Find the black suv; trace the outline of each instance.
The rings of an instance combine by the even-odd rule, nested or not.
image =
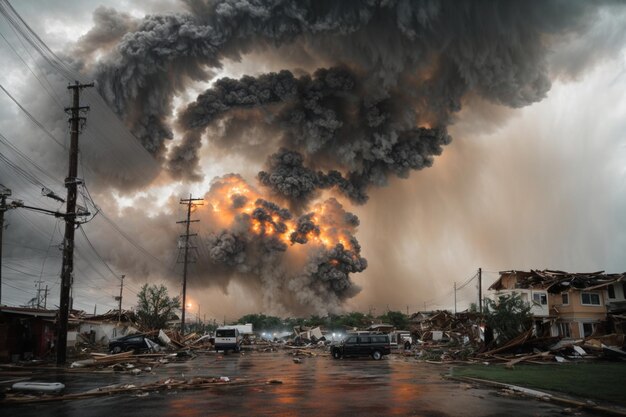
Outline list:
[[[331,354],[333,358],[338,359],[349,356],[371,356],[374,360],[380,360],[385,355],[390,354],[390,340],[388,335],[377,333],[361,333],[357,334],[348,334],[339,344],[331,345]]]

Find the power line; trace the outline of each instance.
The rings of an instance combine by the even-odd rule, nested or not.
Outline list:
[[[30,158],[12,143],[13,142],[1,133],[0,134],[0,143],[2,143],[10,149],[10,150],[36,169],[40,173],[47,177],[50,181],[55,183],[57,185],[63,186],[63,183],[49,172],[41,167]],[[39,180],[39,184],[43,186],[43,182]]]
[[[12,288],[23,292],[29,294],[31,294],[31,292],[18,287],[12,285],[8,283],[3,281],[2,284]]]
[[[56,138],[53,134],[48,131],[46,127],[35,118],[25,107],[21,105],[19,101],[15,98],[6,90],[2,84],[0,84],[0,89],[20,108],[32,122],[36,125],[49,137],[63,149],[67,149],[65,145]]]
[[[457,287],[457,290],[460,290],[464,288],[468,285],[475,279],[477,278],[478,274],[479,273],[475,273],[472,277],[465,281],[464,283]]]
[[[113,270],[96,249],[86,234],[84,228],[80,227],[80,231],[87,242],[92,251],[109,272],[110,272],[115,279],[120,280],[120,275]],[[132,286],[127,284],[127,288],[137,296],[136,290]],[[105,279],[107,279],[103,275],[99,274]],[[94,270],[98,271],[91,265]]]
[[[148,257],[155,261],[165,270],[169,272],[174,272],[174,268],[167,265],[160,259],[155,256],[149,252],[135,241],[128,235],[111,219],[107,216],[105,212],[100,209],[99,212],[102,218],[106,220],[109,224],[115,230],[127,241],[134,247],[143,254]]]
[[[0,31],[0,36],[14,53],[22,62],[29,70],[38,81],[42,87],[59,106],[60,108],[64,107],[56,96],[53,89],[48,80],[44,77],[46,80],[46,82],[50,88],[50,91],[46,86],[39,77],[30,66],[17,51]],[[17,36],[17,39],[21,42],[24,49],[29,56],[33,59],[33,58],[29,51],[25,48],[23,43],[17,32],[13,26],[9,25]]]
[[[101,262],[113,276],[114,276],[118,279],[118,274],[114,271],[112,269],[108,264],[102,257],[95,248],[87,236],[85,232],[83,227],[79,227],[79,229],[93,252]]]

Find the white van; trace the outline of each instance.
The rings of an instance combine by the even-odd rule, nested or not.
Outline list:
[[[392,348],[409,350],[412,346],[413,342],[411,335],[409,331],[404,331],[398,330],[390,333],[389,335],[391,340],[391,344]]]
[[[235,352],[239,352],[241,348],[241,344],[243,338],[239,332],[238,328],[231,326],[225,326],[221,327],[218,327],[215,334],[215,351],[223,350],[225,352],[231,350]]]

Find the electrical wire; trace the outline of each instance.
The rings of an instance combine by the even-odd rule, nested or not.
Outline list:
[[[0,36],[15,54],[29,70],[48,94],[60,107],[62,109],[65,107],[61,104],[48,80],[46,79],[48,86],[44,85],[43,81],[41,79],[34,71],[30,66],[17,51],[0,31]],[[10,26],[17,35],[17,33],[14,27],[10,25]],[[21,43],[22,41],[18,34],[17,38]],[[25,51],[32,57],[26,48],[24,48]],[[50,90],[47,90],[49,86]]]
[[[107,159],[111,161],[110,172],[122,172],[122,169],[137,166],[145,167],[147,176],[157,168],[158,164],[113,112],[97,92],[87,89],[84,94],[90,101],[91,109],[99,115],[88,125],[88,129],[83,132],[98,155],[106,154]],[[42,40],[21,17],[7,0],[0,0],[0,12],[9,23],[27,54],[36,62],[23,41],[27,43],[53,68],[69,82],[76,80],[85,82],[82,76],[61,60]],[[169,272],[173,270],[122,231],[112,219],[104,215],[94,201],[88,188],[84,185],[79,192],[83,198],[84,206],[91,204],[95,210],[94,216],[99,213],[125,239],[141,253],[154,261]],[[66,145],[60,141],[19,102],[7,89],[0,85],[5,94],[24,112],[28,118],[60,146],[66,150]],[[26,61],[3,35],[2,37],[13,51],[57,103],[61,104],[54,96],[54,89],[44,74],[43,79],[37,76],[35,69],[30,67]],[[13,170],[19,172],[20,176],[32,184],[47,188],[38,176],[16,164],[9,164]],[[5,137],[4,143],[43,174],[57,183],[53,177],[13,146]],[[96,256],[114,276],[119,279],[115,273],[95,249],[82,228],[82,233]],[[20,214],[37,232],[41,232],[29,219]],[[84,173],[87,168],[82,162],[81,152],[81,163]],[[126,287],[132,292],[134,288],[127,283]],[[44,80],[50,87],[50,92],[44,85]],[[110,146],[111,140],[117,140],[114,146]],[[98,270],[88,262],[93,269]]]
[[[46,170],[41,167],[25,154],[16,147],[7,137],[0,133],[0,142],[6,146],[15,154],[20,158],[35,168],[41,174],[45,176],[52,182],[59,186],[63,186],[63,183],[56,178],[50,173]],[[31,177],[35,178],[36,185],[39,185],[50,189],[51,187],[46,186],[37,176],[31,173]]]
[[[0,85],[0,89],[18,106],[23,113],[25,113],[28,118],[37,126],[50,138],[58,145],[64,149],[68,148],[60,141],[40,122],[23,106],[20,103],[15,97],[9,93],[1,83]]]

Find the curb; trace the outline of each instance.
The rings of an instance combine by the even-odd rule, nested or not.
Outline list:
[[[626,417],[626,411],[616,409],[597,405],[592,405],[588,403],[569,399],[556,396],[552,394],[541,391],[519,386],[471,377],[458,377],[447,375],[443,376],[448,379],[466,382],[476,383],[498,388],[506,388],[515,391],[524,395],[552,402],[572,407],[582,408],[587,411],[599,412],[606,415],[610,415],[622,417]]]

